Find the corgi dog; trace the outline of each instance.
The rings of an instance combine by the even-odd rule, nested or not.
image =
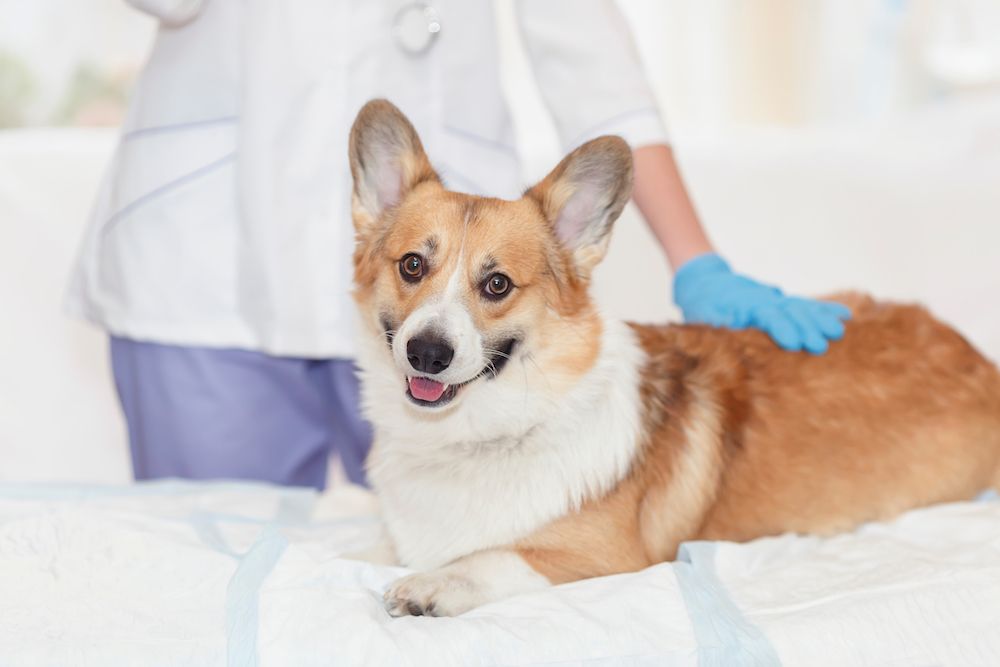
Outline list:
[[[673,558],[682,540],[746,540],[789,531],[827,535],[926,504],[967,499],[989,486],[1000,487],[1000,373],[956,332],[917,306],[886,304],[852,293],[836,298],[853,310],[844,337],[821,356],[781,351],[764,333],[688,325],[642,326],[603,318],[587,292],[592,271],[605,254],[612,225],[631,196],[631,150],[621,138],[605,136],[580,146],[516,201],[449,192],[435,173],[411,124],[392,103],[376,99],[362,108],[352,128],[349,150],[353,195],[355,298],[361,314],[360,368],[364,411],[375,429],[368,469],[398,561],[419,571],[390,585],[384,597],[391,615],[455,615],[491,601],[565,582],[641,569]]]

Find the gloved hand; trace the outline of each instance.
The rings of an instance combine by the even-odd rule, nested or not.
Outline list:
[[[726,262],[713,252],[688,260],[677,272],[674,281],[674,299],[683,312],[685,321],[739,329],[751,327],[764,330],[781,347],[787,350],[806,350],[814,354],[821,354],[827,350],[829,340],[837,340],[843,336],[844,328],[842,321],[850,318],[850,310],[842,304],[787,296],[778,288],[759,283],[747,277],[734,273]]]

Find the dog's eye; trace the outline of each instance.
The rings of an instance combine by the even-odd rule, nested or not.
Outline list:
[[[424,269],[423,259],[419,254],[411,253],[403,257],[399,264],[399,270],[403,279],[409,282],[417,282],[423,277]]]
[[[504,274],[497,273],[490,276],[485,283],[484,290],[486,297],[493,299],[499,299],[504,297],[510,292],[512,285],[511,280]]]

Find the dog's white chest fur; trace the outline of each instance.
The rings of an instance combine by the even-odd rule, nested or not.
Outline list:
[[[398,372],[382,359],[385,350],[369,349],[362,358],[365,408],[376,429],[376,443],[370,462],[371,479],[381,501],[384,520],[400,559],[406,565],[422,569],[440,566],[460,556],[486,548],[511,544],[580,505],[586,499],[607,491],[627,473],[640,438],[639,370],[645,358],[632,333],[623,323],[607,322],[597,363],[566,393],[557,397],[546,391],[546,379],[532,376],[531,361],[513,361],[497,380],[481,380],[452,414],[422,415],[406,402]]]

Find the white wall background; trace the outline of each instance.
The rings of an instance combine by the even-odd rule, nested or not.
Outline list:
[[[107,359],[106,337],[92,327],[65,317],[60,310],[62,297],[93,194],[114,146],[114,130],[61,129],[0,131],[0,302],[3,314],[0,329],[0,480],[82,480],[98,482],[128,481],[130,474],[124,429],[114,397]]]
[[[802,294],[857,286],[886,297],[922,301],[960,328],[994,358],[1000,358],[1000,250],[1000,50],[1000,12],[996,0],[772,0],[760,3],[733,3],[726,0],[622,0],[668,117],[681,163],[705,223],[717,245],[738,269]],[[90,202],[114,142],[114,130],[24,129],[0,131],[0,454],[0,480],[121,481],[130,478],[124,432],[112,389],[103,334],[59,314],[62,292]],[[22,48],[42,59],[53,52],[52,71],[71,71],[75,52],[127,67],[142,57],[151,24],[115,0],[87,3],[91,16],[72,0],[0,0],[0,48]],[[608,259],[599,271],[594,290],[608,313],[623,317],[656,322],[672,317],[669,271],[650,234],[632,210],[620,220]],[[529,179],[543,173],[559,158],[559,148],[518,47],[508,0],[497,2],[504,34],[505,72]],[[53,19],[68,27],[55,34],[50,50],[38,38]],[[97,17],[106,40],[78,28]],[[16,27],[5,19],[16,14],[26,22]]]

